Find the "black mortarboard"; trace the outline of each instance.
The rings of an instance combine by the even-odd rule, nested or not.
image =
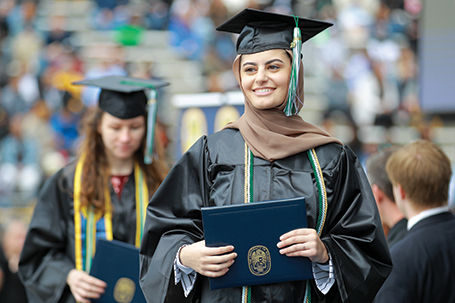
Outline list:
[[[298,20],[297,24],[301,31],[301,35],[302,43],[313,37],[333,24],[327,22],[297,17],[290,15],[285,15],[269,12],[252,9],[247,8],[218,27],[217,30],[227,32],[240,34],[238,38],[236,48],[238,54],[250,54],[272,49],[291,49],[291,44],[293,40],[293,30],[296,26],[296,20]]]
[[[169,83],[161,80],[157,80],[141,79],[122,76],[107,76],[101,78],[91,79],[87,79],[76,82],[72,84],[100,87],[101,91],[98,100],[98,105],[101,109],[118,118],[123,119],[129,119],[141,115],[145,115],[147,112],[147,102],[149,98],[145,94],[145,90],[150,89],[154,91],[159,88],[170,84]]]
[[[99,87],[101,90],[98,100],[98,106],[106,112],[120,119],[128,119],[143,115],[148,115],[146,147],[144,162],[149,165],[152,161],[153,147],[156,117],[157,112],[156,95],[156,89],[169,85],[169,83],[161,80],[153,79],[143,79],[121,76],[105,76],[105,77],[94,79],[87,79],[71,83],[77,85],[82,85]],[[145,90],[150,90],[150,96],[146,97]]]

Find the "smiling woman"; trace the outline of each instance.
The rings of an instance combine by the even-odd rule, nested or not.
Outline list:
[[[327,302],[371,302],[379,288],[391,270],[391,261],[381,222],[371,190],[359,160],[349,148],[320,128],[304,121],[298,114],[303,104],[303,68],[301,64],[300,44],[330,26],[327,22],[246,9],[222,25],[217,29],[238,34],[237,53],[233,66],[233,72],[244,94],[245,112],[238,120],[225,126],[221,131],[201,138],[181,157],[167,176],[149,203],[141,248],[141,286],[148,303],[219,302],[272,302],[276,303]],[[287,231],[275,240],[278,246],[267,248],[288,258],[308,258],[312,263],[312,274],[315,279],[283,282],[271,284],[217,289],[210,290],[209,278],[215,279],[226,275],[232,266],[240,266],[244,260],[235,261],[238,255],[233,245],[206,248],[201,213],[201,208],[292,198],[305,196],[308,227]]]
[[[278,49],[274,49],[254,54],[249,54],[241,56],[240,69],[241,88],[245,96],[256,109],[267,109],[276,108],[280,106],[284,103],[288,90],[292,66],[292,62],[289,56],[285,50]]]

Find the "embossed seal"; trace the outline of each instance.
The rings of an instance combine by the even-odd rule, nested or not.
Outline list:
[[[118,279],[114,287],[114,291],[113,295],[116,302],[121,303],[129,303],[133,300],[135,292],[136,285],[135,284],[131,279],[125,277]]]
[[[261,276],[265,275],[270,271],[271,267],[271,259],[269,251],[265,246],[259,245],[251,247],[248,253],[248,262],[249,268],[251,273],[257,276]]]

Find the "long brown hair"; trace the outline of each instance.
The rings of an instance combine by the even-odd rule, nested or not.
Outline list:
[[[85,158],[82,172],[81,191],[81,205],[85,206],[92,205],[97,209],[104,210],[105,190],[109,185],[110,169],[101,135],[99,134],[98,130],[104,111],[98,108],[96,108],[87,113],[81,123],[82,133],[84,137],[79,150],[79,156],[85,153]],[[145,134],[140,147],[135,153],[134,156],[142,169],[146,177],[146,181],[150,197],[151,197],[163,180],[169,170],[164,160],[165,156],[165,151],[163,145],[160,141],[159,136],[155,136],[155,151],[157,155],[149,166],[143,162],[146,138]],[[145,119],[145,125],[147,125],[147,119]]]

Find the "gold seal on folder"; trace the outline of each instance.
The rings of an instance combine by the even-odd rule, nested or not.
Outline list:
[[[265,246],[260,245],[256,245],[249,249],[248,256],[248,262],[250,271],[253,275],[260,276],[266,275],[270,271],[271,267],[271,259],[269,251]]]
[[[121,303],[128,303],[132,302],[133,298],[134,298],[136,286],[134,282],[131,279],[124,277],[118,280],[115,285],[114,289],[114,293],[113,295],[116,302]]]

